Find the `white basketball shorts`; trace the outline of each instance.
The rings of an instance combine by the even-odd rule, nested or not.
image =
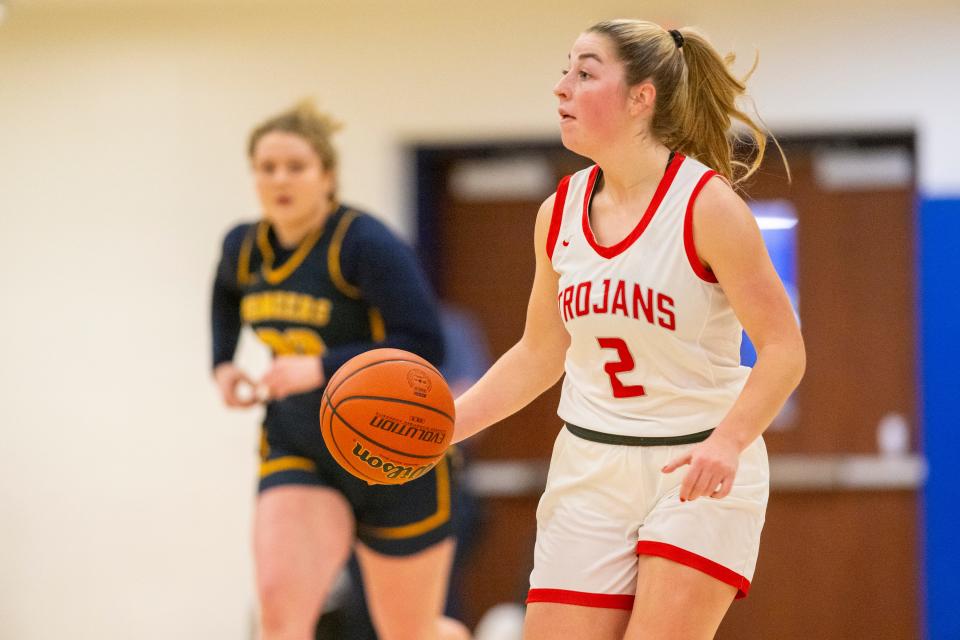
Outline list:
[[[742,453],[732,492],[724,499],[701,498],[681,503],[679,497],[680,485],[690,466],[684,466],[669,474],[661,473],[662,466],[697,445],[655,446],[630,446],[605,444],[581,439],[563,428],[555,441],[546,487],[537,509],[537,533],[534,563],[527,602],[549,602],[631,610],[637,585],[638,555],[660,556],[696,569],[737,588],[737,598],[746,597],[754,572],[769,491],[769,470],[766,448],[760,437]]]

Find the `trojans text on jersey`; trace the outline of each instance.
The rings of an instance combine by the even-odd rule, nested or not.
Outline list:
[[[643,319],[652,325],[656,324],[669,331],[675,331],[676,323],[673,298],[660,292],[621,280],[604,279],[600,284],[588,281],[566,287],[558,293],[558,306],[564,322],[579,317],[592,314],[618,314],[628,318]],[[600,287],[602,295],[598,302],[591,302],[595,287]]]

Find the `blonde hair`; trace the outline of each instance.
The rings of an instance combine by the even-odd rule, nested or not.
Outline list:
[[[626,85],[632,86],[650,78],[657,91],[656,105],[651,123],[651,133],[670,149],[695,158],[722,175],[734,185],[741,183],[759,168],[766,149],[768,132],[752,117],[736,106],[737,99],[746,95],[746,82],[756,67],[757,60],[742,80],[737,78],[729,70],[736,57],[731,53],[722,58],[706,37],[694,29],[684,28],[669,32],[657,24],[639,20],[620,19],[600,22],[586,31],[605,35],[612,41],[626,69]],[[746,127],[745,136],[734,140],[729,137],[734,119]],[[736,155],[741,146],[749,147],[743,160]],[[770,135],[780,152],[789,175],[789,168],[777,141]]]
[[[248,146],[248,156],[252,158],[259,140],[269,132],[280,131],[295,134],[305,139],[318,155],[325,171],[331,171],[336,169],[338,162],[338,153],[332,142],[332,135],[341,129],[342,125],[327,114],[320,112],[312,99],[303,99],[290,109],[269,118],[254,128],[249,137]]]

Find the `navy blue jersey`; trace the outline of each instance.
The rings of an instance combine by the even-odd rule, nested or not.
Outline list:
[[[340,205],[323,225],[291,250],[281,247],[268,221],[238,225],[226,235],[214,285],[212,310],[213,365],[232,360],[242,324],[249,325],[275,355],[304,354],[320,357],[327,380],[344,363],[357,354],[376,347],[392,347],[411,351],[438,365],[443,359],[443,341],[437,303],[411,250],[382,223],[370,215]],[[321,388],[268,403],[264,425],[271,438],[313,456],[323,444],[317,425]]]

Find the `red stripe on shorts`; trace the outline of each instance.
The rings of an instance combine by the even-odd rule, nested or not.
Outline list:
[[[652,541],[639,541],[636,550],[637,555],[648,555],[661,557],[698,570],[722,582],[730,585],[738,589],[737,599],[747,597],[750,587],[750,582],[743,576],[718,563],[684,549],[669,544]]]
[[[599,594],[557,589],[530,589],[528,593],[527,604],[539,602],[577,605],[590,607],[616,609],[632,610],[635,596],[631,595]]]

